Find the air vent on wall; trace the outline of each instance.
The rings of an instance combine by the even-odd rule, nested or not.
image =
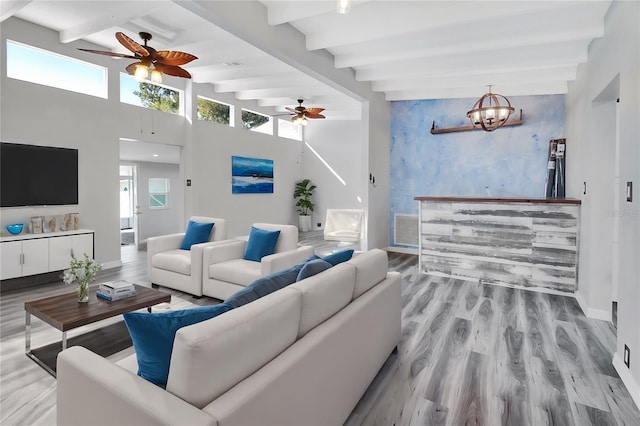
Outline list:
[[[418,215],[404,214],[394,214],[394,244],[399,245],[413,246],[417,247],[419,242],[418,221]]]

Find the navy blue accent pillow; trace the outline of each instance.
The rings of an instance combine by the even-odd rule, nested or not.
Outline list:
[[[190,250],[191,246],[195,244],[203,243],[209,241],[209,239],[214,223],[203,223],[195,222],[190,220],[187,227],[186,232],[181,244],[180,249],[185,250]]]
[[[204,306],[189,309],[157,313],[137,312],[124,313],[123,316],[131,337],[136,354],[138,365],[138,375],[162,388],[166,388],[174,339],[177,330],[185,326],[208,320],[232,309],[231,305],[223,303],[218,305]]]
[[[243,259],[259,262],[262,257],[273,254],[281,231],[280,230],[272,231],[263,230],[252,226],[244,254]]]
[[[232,306],[235,308],[237,308],[258,299],[259,298],[258,294],[254,290],[254,289],[249,287],[245,287],[232,295],[223,302]]]
[[[320,259],[310,261],[303,266],[300,270],[296,278],[296,281],[300,281],[304,279],[317,274],[332,267],[333,265],[327,261]]]
[[[345,250],[333,253],[322,258],[322,260],[326,261],[334,266],[340,263],[350,260],[354,252],[353,248],[352,249]]]
[[[259,279],[248,286],[253,289],[258,296],[261,297],[283,288],[295,282],[300,270],[304,267],[304,263],[300,263],[292,267]]]
[[[287,286],[295,282],[299,272],[305,264],[305,261],[292,267],[258,279],[245,288],[240,290],[224,301],[236,308],[253,301],[257,299]]]

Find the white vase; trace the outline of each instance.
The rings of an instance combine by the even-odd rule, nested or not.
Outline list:
[[[299,231],[302,232],[309,232],[311,229],[311,216],[309,215],[300,215],[298,216],[299,220]]]

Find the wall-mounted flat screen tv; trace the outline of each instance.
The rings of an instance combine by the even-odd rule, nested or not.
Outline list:
[[[2,142],[0,146],[0,207],[10,207],[78,204],[78,150],[65,148],[8,143]]]

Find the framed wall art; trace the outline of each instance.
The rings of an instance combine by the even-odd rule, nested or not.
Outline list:
[[[232,194],[255,193],[265,194],[274,192],[274,160],[236,156],[232,156]]]

